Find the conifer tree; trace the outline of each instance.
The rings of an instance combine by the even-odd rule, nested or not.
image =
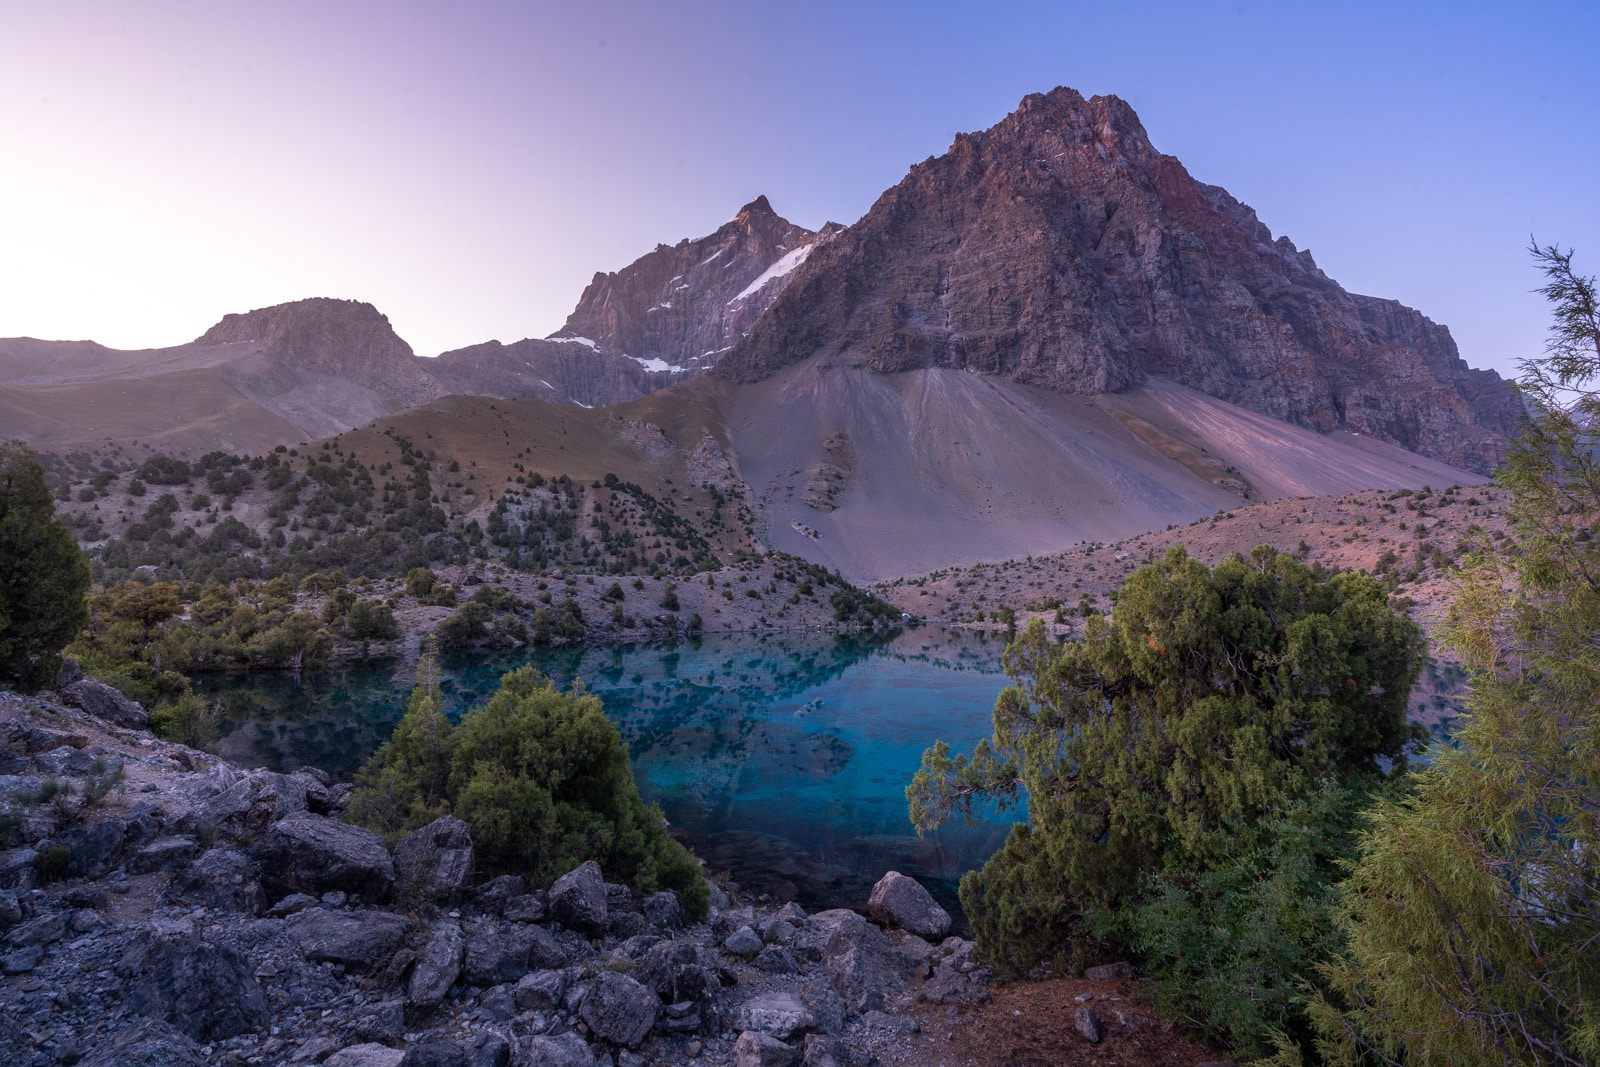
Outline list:
[[[0,447],[0,685],[31,691],[51,683],[60,668],[59,653],[88,620],[85,596],[90,580],[90,569],[72,535],[54,515],[54,501],[41,468],[20,441]]]
[[[1600,467],[1595,430],[1600,423],[1600,332],[1595,281],[1573,271],[1570,250],[1533,246],[1556,321],[1545,358],[1525,362],[1520,384],[1531,414],[1498,478],[1511,495],[1510,516],[1517,537],[1509,551],[1478,553],[1457,593],[1447,637],[1474,670],[1469,714],[1451,747],[1439,747],[1408,798],[1378,806],[1343,894],[1342,915],[1350,937],[1349,952],[1327,970],[1333,994],[1316,1011],[1328,1058],[1346,1062],[1488,1064],[1589,1064],[1600,1062],[1600,612]]]

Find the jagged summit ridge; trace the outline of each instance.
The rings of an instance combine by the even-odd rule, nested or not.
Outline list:
[[[1024,97],[1018,109],[990,130],[957,136],[948,153],[917,165],[860,220],[812,256],[717,371],[734,380],[756,381],[794,362],[815,358],[887,373],[934,367],[964,368],[1077,395],[1122,392],[1158,376],[1309,429],[1365,432],[1455,465],[1482,471],[1498,460],[1519,411],[1513,392],[1494,373],[1467,369],[1446,329],[1400,303],[1347,293],[1287,238],[1275,238],[1252,210],[1219,187],[1197,182],[1177,159],[1155,150],[1133,109],[1115,96],[1085,98],[1069,88]]]
[[[763,194],[742,207],[731,220],[706,237],[670,246],[663,244],[618,272],[596,273],[567,323],[548,340],[587,345],[602,354],[630,356],[649,371],[694,374],[706,370],[745,335],[815,248],[832,238],[842,228],[832,222],[815,232],[781,218]]]

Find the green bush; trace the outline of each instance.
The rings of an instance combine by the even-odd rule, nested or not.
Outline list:
[[[675,891],[691,922],[704,918],[709,906],[708,888],[693,856],[669,836],[660,812],[640,799],[620,735],[604,714],[601,702],[578,687],[565,694],[532,669],[524,668],[503,676],[499,691],[482,707],[470,710],[454,728],[444,716],[430,661],[424,661],[424,674],[392,739],[359,772],[346,817],[383,834],[389,843],[449,811],[470,824],[480,864],[485,870],[515,872],[541,887],[587,859],[597,860],[607,875],[645,893],[668,887]]]
[[[1419,629],[1393,609],[1381,584],[1363,573],[1325,575],[1267,546],[1208,568],[1179,549],[1132,574],[1119,592],[1114,617],[1090,616],[1082,643],[1059,646],[1037,620],[1006,650],[1004,664],[1014,683],[995,704],[995,735],[969,755],[953,756],[943,741],[928,751],[908,793],[914,824],[929,829],[987,796],[1008,805],[1026,797],[1029,817],[982,869],[962,878],[961,900],[983,955],[1000,970],[1020,975],[1043,963],[1074,968],[1106,952],[1140,951],[1194,1018],[1260,1052],[1285,1032],[1306,1033],[1301,982],[1309,979],[1331,922],[1326,906],[1356,810],[1387,775],[1400,773],[1421,733],[1404,718],[1423,647]],[[1229,995],[1208,974],[1219,960],[1229,960],[1236,991]],[[1264,905],[1287,894],[1296,896],[1294,908]]]

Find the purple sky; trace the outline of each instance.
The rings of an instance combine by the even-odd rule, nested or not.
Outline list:
[[[915,162],[945,151],[955,133],[994,125],[1026,94],[1061,84],[1130,101],[1158,147],[1252,206],[1274,234],[1286,234],[1349,290],[1399,299],[1450,326],[1468,363],[1513,373],[1516,359],[1540,352],[1548,319],[1525,250],[1529,235],[1577,247],[1580,268],[1600,274],[1600,5],[1593,1],[1503,3],[868,3],[428,2],[62,3],[0,5],[0,336],[89,339],[128,349],[189,341],[224,314],[313,295],[370,300],[423,356],[485,340],[543,336],[559,327],[593,272],[618,269],[655,245],[707,234],[758,193],[801,225],[854,221]]]

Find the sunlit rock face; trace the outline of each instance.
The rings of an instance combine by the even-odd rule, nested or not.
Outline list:
[[[958,136],[948,153],[917,165],[858,222],[812,254],[742,342],[722,359],[716,373],[742,382],[763,379],[782,367],[808,359],[889,372],[936,367],[967,369],[1074,394],[1118,393],[1156,376],[1312,430],[1367,433],[1457,466],[1483,472],[1501,457],[1520,406],[1498,374],[1467,368],[1446,328],[1395,302],[1348,293],[1321,271],[1308,253],[1271,234],[1250,209],[1220,188],[1195,181],[1178,160],[1154,149],[1132,108],[1115,97],[1090,97],[1060,88],[1025,98],[1017,110],[987,132]]]

